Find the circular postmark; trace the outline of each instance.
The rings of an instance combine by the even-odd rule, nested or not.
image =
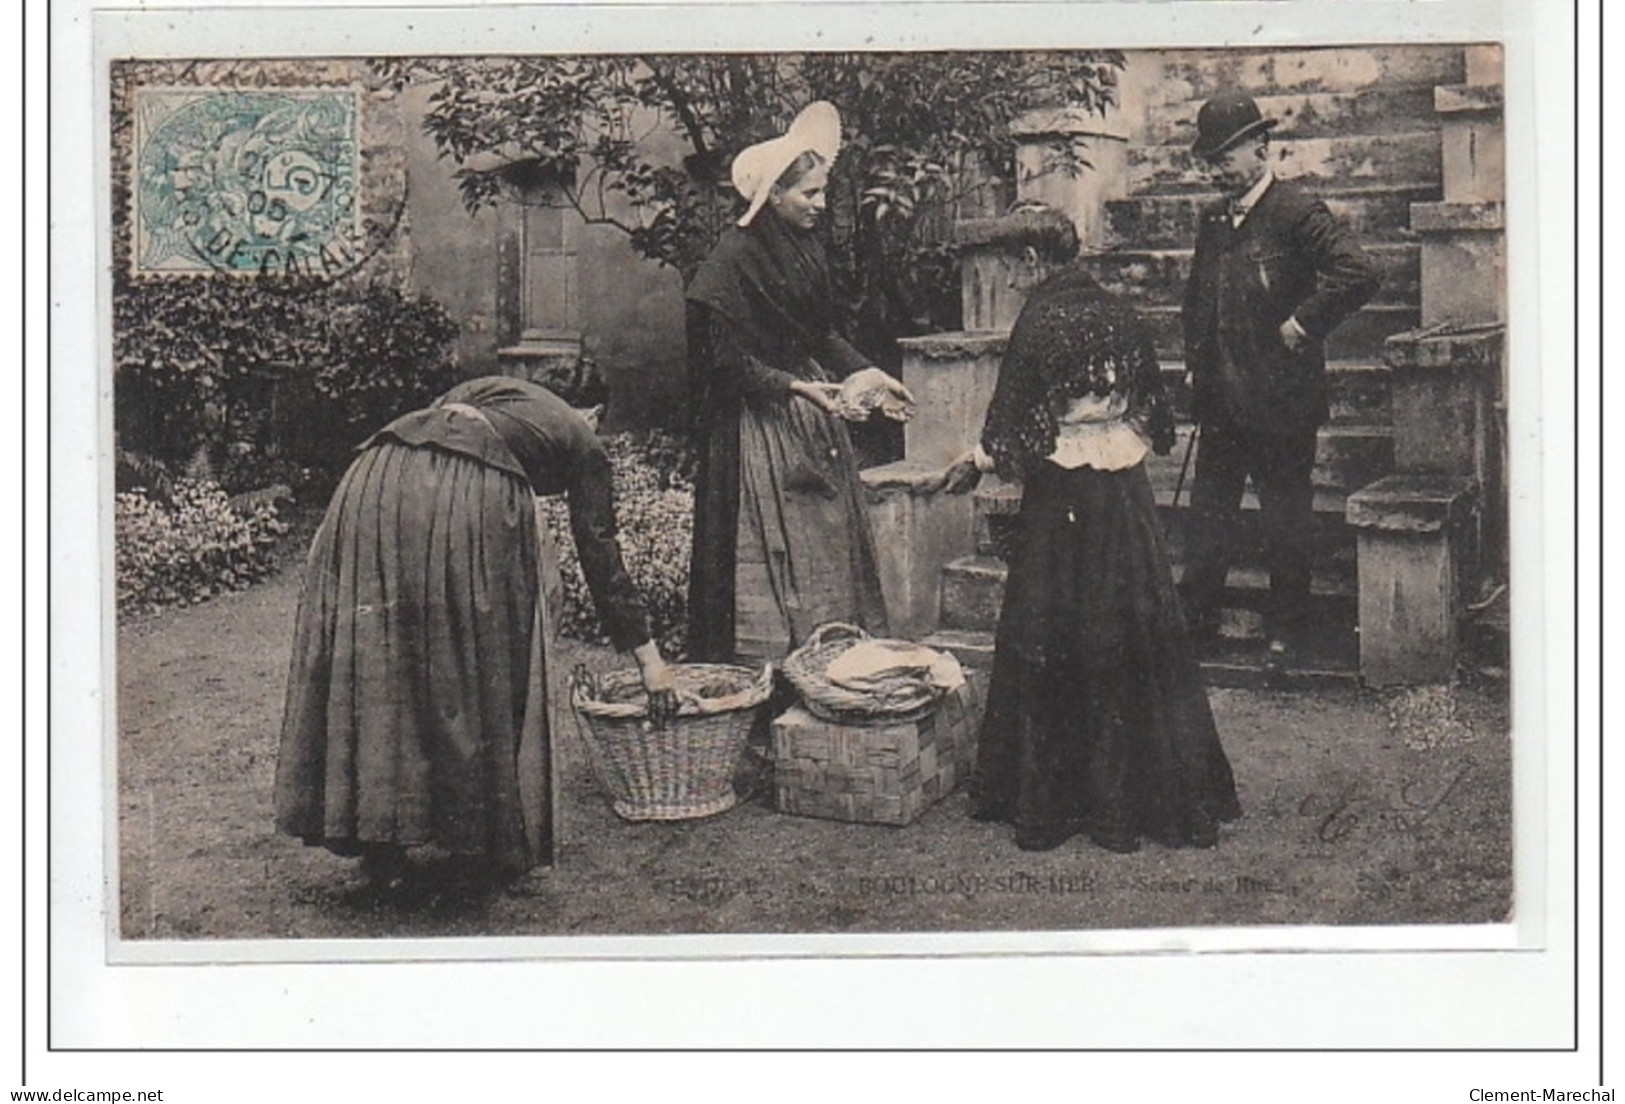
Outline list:
[[[212,89],[142,89],[137,92],[137,112],[132,265],[137,275],[217,274],[329,281],[358,269],[392,234],[404,207],[404,195],[379,217],[377,196],[370,205],[364,200],[359,121],[359,90],[352,88],[241,90]]]

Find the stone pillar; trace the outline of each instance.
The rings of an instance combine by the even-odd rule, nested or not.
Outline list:
[[[1505,192],[1505,152],[1501,86],[1461,85],[1435,88],[1435,109],[1441,120],[1443,202],[1412,204],[1412,229],[1421,240],[1422,325],[1474,323],[1505,320],[1504,196]]]
[[[549,387],[566,400],[582,404],[585,397],[573,394],[582,355],[582,335],[575,331],[529,329],[522,331],[518,344],[497,350],[499,367],[502,374],[520,378]]]
[[[937,629],[943,568],[973,545],[973,504],[970,495],[922,494],[923,485],[940,473],[943,467],[906,459],[862,471],[868,503],[868,514],[876,545],[879,574],[892,636],[918,640]]]
[[[915,415],[905,427],[905,460],[865,470],[862,474],[868,495],[870,517],[880,563],[881,581],[893,634],[915,639],[937,628],[943,567],[975,549],[974,506],[971,495],[921,495],[921,486],[977,443],[1007,337],[1006,332],[961,332],[901,339],[903,380],[917,399]]]
[[[1128,126],[1122,111],[1110,108],[1104,117],[1076,107],[1034,111],[1011,123],[1011,132],[1017,143],[1017,195],[1020,200],[1038,200],[1066,213],[1072,219],[1084,248],[1095,248],[1107,245],[1106,200],[1126,197],[1128,181]],[[1075,175],[1066,171],[1063,158],[1069,147],[1089,166]]]
[[[1463,591],[1486,575],[1505,577],[1504,328],[1506,294],[1504,227],[1505,154],[1499,48],[1474,46],[1466,51],[1466,84],[1436,87],[1433,103],[1441,124],[1443,201],[1411,205],[1411,228],[1421,242],[1421,329],[1388,338],[1383,355],[1390,369],[1396,475],[1370,485],[1348,499],[1346,518],[1358,531],[1362,678],[1371,685],[1447,681],[1454,676]]]
[[[1449,682],[1454,676],[1459,644],[1461,540],[1474,498],[1470,480],[1452,475],[1405,474],[1387,477],[1349,496],[1346,518],[1357,531],[1361,680],[1374,687]]]
[[[1346,521],[1358,531],[1359,614],[1361,679],[1373,686],[1450,681],[1456,669],[1464,582],[1478,574],[1485,540],[1482,514],[1483,488],[1494,480],[1493,417],[1486,381],[1499,376],[1503,333],[1499,324],[1453,332],[1421,331],[1389,337],[1384,352],[1391,374],[1396,474],[1363,488],[1347,499]]]
[[[1490,482],[1490,447],[1491,397],[1502,370],[1504,329],[1498,322],[1473,326],[1426,329],[1392,336],[1385,343],[1385,361],[1389,364],[1394,426],[1395,468],[1400,471],[1464,475],[1481,486]]]
[[[974,332],[993,331],[1008,332],[1015,323],[1036,273],[1025,271],[1021,260],[1027,246],[1035,247],[1046,260],[1062,252],[1071,216],[1062,210],[1020,210],[995,217],[962,220],[955,226],[953,240],[960,253],[963,331]]]
[[[914,415],[905,427],[905,457],[912,462],[944,466],[977,445],[996,381],[1008,334],[1002,331],[948,333],[900,339],[903,381],[917,401]]]

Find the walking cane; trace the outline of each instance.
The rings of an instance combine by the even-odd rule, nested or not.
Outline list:
[[[1176,484],[1175,492],[1172,502],[1172,506],[1177,507],[1184,486],[1193,449],[1200,432],[1200,423],[1193,427],[1185,450]]]

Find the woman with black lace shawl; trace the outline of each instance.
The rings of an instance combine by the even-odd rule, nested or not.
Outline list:
[[[1213,846],[1220,822],[1240,815],[1232,774],[1217,734],[1176,593],[1144,458],[1147,451],[1170,452],[1174,428],[1149,332],[1137,314],[1076,266],[1052,276],[1032,290],[1012,331],[978,449],[957,461],[941,478],[945,489],[963,492],[987,470],[1023,485],[974,780],[974,817],[1014,824],[1019,848],[1049,850],[1080,831],[1104,848],[1126,853],[1146,838],[1166,846]],[[1036,247],[1028,246],[1022,267],[1035,282],[1044,267]],[[1059,261],[1073,255],[1076,239],[1067,225]]]

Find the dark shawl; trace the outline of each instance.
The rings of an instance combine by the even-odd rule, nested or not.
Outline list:
[[[698,456],[694,530],[689,589],[689,658],[722,662],[732,658],[734,646],[734,598],[739,489],[739,405],[746,394],[787,396],[793,379],[836,380],[870,363],[838,334],[839,304],[826,254],[816,234],[794,229],[766,209],[745,228],[730,227],[693,278],[686,293],[689,383],[696,413]]]
[[[1128,397],[1130,419],[1146,434],[1158,454],[1167,454],[1173,447],[1174,425],[1150,331],[1138,314],[1081,269],[1074,266],[1051,277],[1031,293],[1013,327],[984,425],[982,443],[1002,476],[1019,482],[1030,476],[1055,448],[1059,417],[1075,399],[1121,392]]]

